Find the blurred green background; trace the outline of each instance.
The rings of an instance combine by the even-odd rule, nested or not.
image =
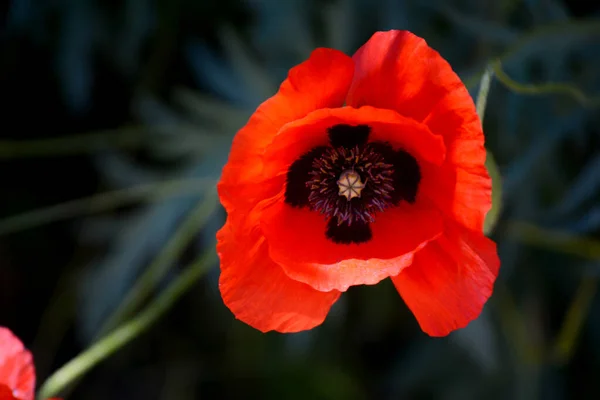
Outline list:
[[[595,296],[600,262],[600,2],[577,0],[225,0],[215,1],[185,0],[10,0],[0,5],[0,324],[11,327],[34,352],[39,382],[132,314],[122,307],[124,298],[133,312],[152,302],[188,265],[214,246],[214,234],[226,217],[211,192],[235,134],[259,103],[274,93],[290,67],[303,60],[317,46],[333,47],[351,54],[377,30],[407,29],[423,37],[449,61],[475,97],[485,67],[498,58],[506,75],[492,80],[484,125],[488,150],[492,151],[502,178],[495,181],[497,222],[490,234],[498,243],[502,266],[495,292],[478,320],[443,339],[425,336],[389,281],[374,286],[354,287],[335,305],[322,327],[296,335],[262,334],[234,319],[220,299],[216,264],[149,330],[91,371],[63,394],[70,399],[344,399],[600,399],[600,296]]]

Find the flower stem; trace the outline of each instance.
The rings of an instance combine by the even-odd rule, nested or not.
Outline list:
[[[565,22],[555,23],[539,27],[520,36],[517,42],[497,56],[498,61],[503,62],[512,60],[528,49],[540,47],[540,42],[547,42],[553,38],[551,37],[563,35],[566,31],[570,35],[597,35],[600,31],[600,25],[596,20],[592,19],[573,19]],[[471,76],[463,82],[468,88],[475,86],[485,72],[485,69]]]
[[[482,76],[476,101],[476,109],[480,119],[482,126],[483,124],[484,116],[487,103],[487,99],[489,92],[492,77],[493,73],[492,69],[489,65]]]
[[[488,149],[485,164],[492,180],[492,207],[487,214],[484,223],[484,232],[487,236],[492,232],[499,218],[502,206],[502,185],[501,176],[492,153]],[[484,118],[493,72],[492,67],[488,66],[481,78],[476,103],[476,110],[482,125]]]
[[[198,204],[186,217],[184,221],[161,251],[153,260],[126,295],[124,299],[118,307],[107,319],[97,335],[101,337],[132,315],[150,295],[167,274],[171,267],[206,223],[215,210],[218,203],[214,190],[208,190],[203,201]]]
[[[192,287],[205,273],[216,260],[216,254],[211,250],[200,257],[186,269],[145,309],[134,318],[121,326],[67,363],[49,377],[39,390],[38,399],[46,399],[57,395],[71,383],[81,377],[99,363],[143,333],[155,323],[165,312],[169,310],[180,297],[189,291]]]
[[[530,95],[561,94],[568,95],[585,107],[593,108],[600,106],[600,96],[595,96],[591,97],[586,95],[582,90],[570,84],[564,83],[552,83],[552,82],[540,84],[526,84],[515,81],[506,74],[503,69],[500,61],[496,61],[492,65],[493,70],[499,82],[515,93]]]

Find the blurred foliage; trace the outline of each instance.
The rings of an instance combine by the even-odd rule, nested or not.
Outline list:
[[[2,7],[0,71],[1,116],[0,169],[3,180],[0,235],[0,325],[9,325],[33,347],[41,380],[99,338],[101,332],[124,320],[123,301],[138,311],[163,290],[205,249],[212,251],[214,233],[224,220],[223,212],[201,213],[199,203],[217,179],[233,136],[260,102],[274,93],[290,67],[305,59],[315,46],[333,47],[351,54],[377,30],[407,29],[423,37],[449,61],[475,96],[481,75],[490,64],[496,74],[491,80],[484,129],[502,184],[502,208],[491,236],[497,241],[503,265],[495,293],[479,319],[445,339],[426,338],[389,281],[373,287],[354,287],[336,304],[322,328],[294,335],[261,334],[235,320],[222,303],[217,288],[217,265],[155,327],[87,374],[69,394],[72,399],[315,398],[440,399],[595,399],[600,397],[600,297],[595,295],[600,263],[600,112],[600,3],[553,0],[428,0],[244,0],[126,0],[122,2],[11,0]]]

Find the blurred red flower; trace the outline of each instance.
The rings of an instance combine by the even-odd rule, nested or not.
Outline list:
[[[484,164],[486,156],[482,128],[469,92],[447,62],[422,39],[406,31],[378,32],[351,57],[333,49],[317,48],[306,61],[291,69],[276,95],[264,102],[236,135],[218,187],[220,199],[228,214],[227,222],[217,235],[217,249],[221,262],[220,290],[225,304],[237,318],[262,331],[297,332],[319,325],[341,293],[354,285],[375,284],[389,276],[426,334],[441,337],[477,318],[490,295],[500,266],[495,244],[482,233],[484,218],[491,205],[491,181]]]
[[[0,327],[0,400],[33,400],[34,396],[36,380],[35,370],[31,353],[25,348],[20,340],[7,328]]]

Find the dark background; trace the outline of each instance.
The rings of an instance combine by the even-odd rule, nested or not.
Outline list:
[[[488,149],[493,153],[502,177],[502,206],[499,221],[491,235],[498,243],[502,266],[496,289],[480,318],[447,338],[433,339],[423,334],[388,279],[377,286],[352,287],[335,306],[323,326],[297,335],[262,334],[234,319],[220,299],[216,264],[151,330],[88,373],[68,395],[70,399],[320,398],[324,399],[599,399],[600,391],[600,296],[594,296],[600,267],[600,115],[600,3],[591,1],[541,0],[270,0],[237,1],[163,0],[12,0],[0,4],[0,324],[11,327],[34,352],[39,382],[94,341],[102,324],[192,211],[205,189],[217,180],[233,135],[259,103],[274,93],[289,68],[306,58],[315,46],[334,47],[351,54],[377,30],[408,29],[423,37],[450,62],[475,96],[480,75],[488,63],[499,56],[509,77],[524,84],[566,83],[570,90],[545,86],[513,90],[493,80],[484,124]],[[211,246],[215,231],[225,219],[219,207],[192,240],[179,242],[181,249],[152,293],[159,293],[186,265]],[[135,196],[138,201],[122,201],[113,192],[143,185],[154,188],[181,181],[166,196]],[[112,193],[99,202],[70,203],[56,210],[45,207],[101,193]],[[578,100],[572,90],[580,90],[588,97]]]

